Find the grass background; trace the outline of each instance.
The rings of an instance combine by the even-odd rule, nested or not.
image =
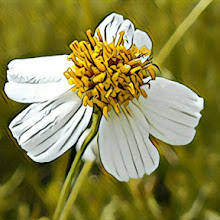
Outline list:
[[[220,86],[219,64],[220,34],[218,23],[220,19],[220,1],[216,0],[210,4],[183,36],[160,67],[164,76],[178,81],[187,85],[205,99],[205,108],[202,112],[203,116],[197,129],[197,133],[193,142],[187,146],[171,147],[161,143],[161,160],[159,168],[150,176],[145,175],[142,180],[132,180],[128,183],[120,183],[110,178],[100,170],[98,165],[94,164],[90,174],[82,186],[79,194],[71,212],[71,219],[100,219],[104,220],[125,219],[166,219],[170,220],[183,219],[196,219],[215,220],[220,219],[220,174],[219,170],[220,164],[219,148],[220,138],[219,130],[220,126],[220,106],[219,102]],[[25,157],[25,152],[19,149],[11,137],[7,127],[9,123],[25,106],[7,99],[3,91],[8,61],[17,58],[21,58],[70,53],[69,44],[75,39],[81,40],[85,38],[85,32],[89,27],[93,30],[106,15],[112,12],[117,12],[132,20],[136,27],[149,33],[154,43],[153,49],[155,58],[179,25],[196,5],[198,0],[167,1],[163,0],[65,0],[61,1],[51,0],[10,0],[6,1],[0,0],[0,145],[0,220],[21,219],[51,219],[56,206],[60,190],[65,177],[65,172],[69,158],[69,152],[53,162],[46,164],[39,164],[32,162]]]

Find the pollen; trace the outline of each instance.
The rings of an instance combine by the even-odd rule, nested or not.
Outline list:
[[[134,43],[129,49],[125,48],[124,43],[127,39],[124,39],[124,31],[120,32],[119,39],[116,44],[115,39],[109,44],[103,40],[99,30],[97,29],[97,37],[92,35],[92,30],[87,30],[86,34],[89,41],[80,41],[82,42],[74,41],[70,46],[72,52],[68,58],[74,62],[74,65],[70,68],[68,68],[64,74],[70,84],[74,84],[75,86],[72,90],[77,93],[80,98],[82,98],[84,107],[88,105],[92,107],[95,104],[102,110],[103,114],[107,119],[109,110],[113,107],[117,114],[120,114],[120,105],[127,106],[130,101],[135,98],[138,99],[142,94],[146,99],[147,95],[146,92],[140,87],[145,84],[143,79],[149,76],[153,79],[155,79],[154,67],[150,59],[146,60],[143,64],[141,61],[141,57],[148,56],[152,53],[148,48],[144,46],[139,49]]]

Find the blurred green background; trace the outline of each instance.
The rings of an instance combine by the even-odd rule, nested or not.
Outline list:
[[[219,58],[220,44],[220,34],[218,22],[220,21],[220,1],[216,0],[210,4],[187,31],[165,60],[160,66],[162,73],[165,77],[171,78],[187,85],[205,99],[205,108],[202,112],[203,116],[198,127],[196,136],[192,143],[187,146],[171,147],[161,143],[161,160],[159,168],[150,176],[145,175],[142,180],[133,180],[128,183],[121,183],[111,179],[100,170],[98,165],[94,164],[89,176],[84,183],[71,212],[71,219],[100,219],[104,220],[125,219],[166,219],[170,220],[183,219],[196,219],[214,220],[220,219],[220,155],[220,136],[219,132],[220,114],[219,96],[220,92]],[[6,71],[8,62],[15,58],[21,58],[70,53],[69,44],[75,39],[81,40],[86,38],[84,33],[89,27],[93,30],[104,17],[112,12],[117,12],[132,20],[136,27],[149,33],[154,43],[153,49],[155,58],[176,29],[192,10],[199,0],[135,0],[65,0],[61,1],[47,0],[0,0],[0,152],[0,220],[21,219],[47,219],[52,217],[65,176],[65,172],[69,158],[69,152],[55,161],[47,164],[39,164],[32,162],[25,157],[25,153],[21,151],[11,137],[7,127],[12,118],[20,112],[26,106],[7,99],[3,91],[3,87],[6,80]]]

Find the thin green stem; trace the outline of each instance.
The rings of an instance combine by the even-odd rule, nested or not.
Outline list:
[[[66,201],[68,197],[71,186],[72,181],[74,177],[78,166],[80,162],[81,153],[82,152],[78,151],[72,165],[70,170],[66,178],[60,194],[57,205],[53,218],[55,220],[57,220],[58,219],[63,208],[64,204]]]
[[[98,111],[96,111],[92,116],[92,121],[91,130],[89,134],[85,140],[84,141],[81,148],[80,149],[77,153],[71,167],[69,172],[67,176],[60,194],[57,206],[54,214],[53,219],[56,220],[58,219],[65,203],[68,197],[71,187],[72,181],[78,169],[77,168],[79,165],[81,161],[81,157],[86,147],[92,139],[96,134],[98,130],[99,122],[99,121],[101,117],[101,113]]]
[[[70,195],[64,207],[60,217],[60,220],[64,220],[68,219],[68,216],[70,212],[77,197],[79,190],[88,174],[92,166],[93,162],[94,161],[86,161],[75,183],[74,187],[73,187]]]
[[[195,21],[198,17],[213,0],[201,0],[193,9],[191,12],[178,27],[171,37],[169,39],[162,49],[161,49],[159,53],[155,59],[158,64],[161,65],[180,39],[189,28]]]
[[[193,204],[189,211],[184,214],[184,215],[180,217],[180,220],[189,220],[194,219],[199,215],[203,208],[206,200],[208,196],[213,191],[214,187],[214,185],[209,183],[209,184],[203,186],[200,190],[197,197],[193,203]]]

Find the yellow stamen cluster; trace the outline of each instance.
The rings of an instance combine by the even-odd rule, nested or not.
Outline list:
[[[69,84],[74,84],[75,86],[72,90],[77,92],[78,96],[82,98],[84,106],[88,105],[92,107],[94,103],[101,109],[106,118],[108,115],[108,111],[113,107],[116,113],[120,112],[119,106],[122,105],[126,106],[133,98],[139,98],[140,94],[147,98],[147,95],[141,87],[144,83],[143,79],[150,75],[153,80],[155,77],[152,63],[148,60],[142,64],[140,57],[150,55],[151,51],[143,45],[139,50],[137,46],[133,45],[127,50],[124,45],[125,40],[123,39],[124,31],[120,32],[120,38],[115,46],[115,39],[109,44],[103,40],[98,29],[97,30],[98,38],[92,35],[92,31],[88,29],[87,34],[89,42],[85,41],[77,42],[79,41],[75,41],[69,46],[73,52],[70,55],[69,59],[73,61],[75,65],[68,69],[64,74],[68,80]]]

